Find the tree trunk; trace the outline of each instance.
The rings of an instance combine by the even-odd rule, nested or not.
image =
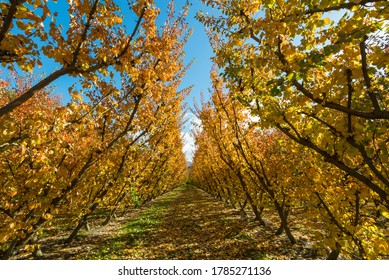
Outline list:
[[[238,202],[240,207],[241,213],[242,211],[243,215],[247,216],[247,214],[245,210],[246,205],[248,200],[247,201],[247,197],[246,199],[243,204],[243,206],[240,201],[240,199]]]
[[[68,238],[67,237],[66,243],[69,244],[75,239],[78,233],[84,225],[86,228],[87,219],[89,215],[90,214],[85,214],[80,220],[75,228]]]
[[[2,257],[1,255],[1,259],[6,260],[8,260],[13,254],[15,248],[18,242],[17,243],[17,239],[13,241],[12,242],[8,247],[6,251],[4,251]]]
[[[255,220],[259,221],[260,225],[264,226],[266,225],[264,221],[261,217],[261,213],[259,212],[257,207],[254,202],[251,196],[245,187],[245,190],[246,196],[248,200],[255,215]]]
[[[282,233],[284,230],[288,238],[292,244],[296,244],[297,243],[288,225],[287,219],[288,217],[288,211],[283,208],[276,200],[274,200],[274,204],[277,211],[281,220],[281,224],[275,234],[278,235],[282,234]]]
[[[339,256],[340,252],[341,246],[337,241],[335,247],[337,248],[332,248],[330,253],[327,258],[327,260],[337,260]]]

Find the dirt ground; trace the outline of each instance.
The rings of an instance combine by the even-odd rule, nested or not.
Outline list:
[[[136,209],[129,210],[126,215],[115,218],[108,226],[101,226],[102,218],[91,221],[91,231],[82,230],[74,242],[69,245],[64,243],[66,237],[70,234],[70,230],[52,229],[48,236],[39,240],[41,250],[43,254],[42,259],[136,259],[140,260],[149,259],[186,259],[190,260],[213,259],[301,259],[324,258],[316,256],[309,238],[295,231],[294,233],[298,243],[292,246],[284,234],[279,236],[274,235],[277,219],[271,216],[264,216],[267,226],[263,227],[250,216],[245,215],[240,211],[226,205],[199,189],[189,186],[183,186],[168,193]],[[32,258],[31,254],[21,252],[13,259],[27,259]]]

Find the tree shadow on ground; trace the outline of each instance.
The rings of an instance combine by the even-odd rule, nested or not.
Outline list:
[[[240,211],[225,206],[219,201],[197,188],[185,186],[155,201],[152,207],[146,209],[134,220],[128,222],[120,237],[112,240],[110,244],[116,243],[121,249],[104,256],[100,254],[100,258],[138,259],[258,259],[286,259],[303,258],[308,249],[304,247],[303,241],[292,247],[286,237],[275,236],[269,228],[260,227],[252,218],[242,216]],[[99,257],[99,253],[92,252],[90,256]]]
[[[236,259],[309,259],[312,250],[307,246],[305,237],[297,238],[298,244],[291,246],[286,236],[274,236],[274,228],[261,226],[250,216],[243,216],[241,212],[225,205],[201,190],[187,185],[174,190],[158,198],[140,209],[135,210],[103,227],[96,225],[91,232],[82,232],[70,246],[63,243],[68,233],[63,231],[58,235],[42,240],[43,259],[152,259],[156,260],[171,259],[184,259],[188,260],[215,259],[219,260]],[[29,258],[29,256],[23,256],[20,258]]]

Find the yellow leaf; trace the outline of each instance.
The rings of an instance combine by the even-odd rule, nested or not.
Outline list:
[[[73,100],[76,101],[80,101],[80,102],[82,101],[82,97],[79,93],[78,91],[73,91],[71,95]]]
[[[324,20],[324,24],[327,25],[331,23],[331,22],[330,18],[325,18]]]
[[[52,215],[48,213],[44,214],[43,213],[42,217],[47,220],[50,220],[52,217]]]
[[[385,211],[382,211],[381,214],[388,219],[389,219],[389,212]]]

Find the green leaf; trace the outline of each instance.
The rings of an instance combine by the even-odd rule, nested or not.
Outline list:
[[[281,90],[277,87],[273,87],[271,90],[271,96],[276,97],[276,96],[280,96],[281,94]]]

